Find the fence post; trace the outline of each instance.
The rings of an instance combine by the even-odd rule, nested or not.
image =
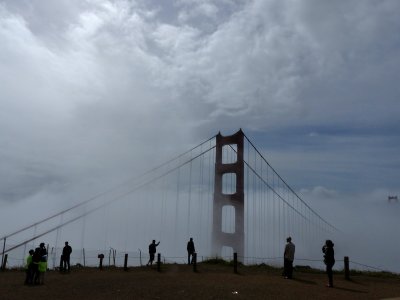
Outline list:
[[[349,269],[349,258],[350,257],[346,256],[344,258],[344,266],[345,278],[346,280],[350,280]]]
[[[102,270],[103,268],[103,264],[104,254],[100,254],[98,255],[99,261],[99,269]]]
[[[6,239],[5,237],[4,239],[3,246],[2,257],[1,266],[0,266],[2,270],[3,268],[5,253]]]
[[[237,253],[234,253],[234,273],[237,273]]]
[[[157,271],[159,271],[160,273],[161,267],[160,269],[161,265],[161,255],[162,254],[158,253],[157,262]]]
[[[127,271],[128,269],[127,265],[128,259],[128,255],[126,252],[124,260],[124,271]]]
[[[8,254],[5,254],[4,257],[3,262],[1,268],[4,272],[6,270],[6,266],[8,257]]]
[[[62,272],[64,271],[63,267],[63,263],[64,259],[63,260],[63,256],[61,253],[60,258],[59,267],[59,271]]]
[[[116,265],[116,249],[113,249],[113,264],[115,268]]]
[[[196,272],[197,272],[197,253],[195,253],[197,252],[193,253],[193,259],[192,257],[193,263],[193,271]]]
[[[83,265],[85,268],[85,250],[83,247],[82,252],[83,250]]]

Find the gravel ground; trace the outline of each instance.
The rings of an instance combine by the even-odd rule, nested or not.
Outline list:
[[[23,285],[25,275],[23,271],[9,270],[0,273],[0,299],[109,299],[277,299],[380,299],[400,297],[400,276],[380,276],[362,275],[352,276],[350,281],[345,280],[343,274],[334,274],[334,288],[326,288],[327,276],[322,272],[296,271],[292,280],[282,278],[281,270],[264,267],[240,267],[238,275],[234,273],[232,267],[224,265],[199,264],[195,273],[191,266],[181,265],[163,265],[159,273],[155,267],[144,267],[130,268],[127,272],[119,268],[106,268],[102,270],[91,268],[72,269],[69,274],[62,274],[56,271],[50,271],[46,273],[44,285],[36,286],[27,286]]]

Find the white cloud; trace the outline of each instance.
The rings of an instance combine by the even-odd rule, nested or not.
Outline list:
[[[219,7],[209,1],[181,1],[176,3],[177,13],[194,7],[207,12],[219,12],[235,8],[211,33],[188,21],[181,23],[164,23],[156,19],[162,7],[146,7],[144,3],[121,1],[105,1],[61,3],[67,13],[57,19],[48,16],[49,11],[58,10],[53,6],[31,6],[29,15],[16,4],[6,3],[1,10],[1,38],[3,47],[0,53],[3,71],[0,75],[7,88],[2,90],[3,121],[15,122],[10,116],[21,113],[26,121],[16,126],[3,126],[6,136],[10,134],[9,128],[39,128],[34,132],[38,136],[54,135],[52,131],[43,130],[44,126],[59,130],[68,136],[78,132],[94,143],[96,149],[102,148],[97,136],[132,138],[132,129],[140,127],[143,132],[154,134],[166,127],[158,124],[168,124],[169,131],[180,132],[186,136],[193,128],[213,134],[216,130],[243,127],[258,130],[288,128],[295,126],[366,126],[371,123],[379,127],[387,121],[396,122],[395,109],[388,110],[378,103],[372,93],[365,92],[366,85],[377,84],[377,74],[390,81],[379,83],[377,90],[389,87],[399,65],[399,57],[390,48],[398,21],[394,16],[396,2],[386,1],[381,5],[353,2],[327,4],[315,2],[305,4],[294,1],[256,1],[245,3],[224,1]],[[386,90],[386,103],[395,108],[395,91]],[[40,11],[44,14],[42,24],[36,14]],[[17,77],[24,87],[16,88]],[[383,29],[386,39],[381,42]],[[60,25],[46,27],[47,23]],[[45,120],[42,126],[37,119]],[[375,41],[382,43],[377,48]]]
[[[132,169],[143,170],[152,167],[146,161],[157,164],[219,131],[229,134],[240,128],[264,134],[261,143],[276,165],[296,187],[309,189],[307,195],[333,200],[349,191],[363,189],[374,190],[389,190],[396,186],[395,178],[399,167],[398,154],[399,92],[397,80],[400,67],[398,1],[361,2],[357,1],[322,2],[318,1],[206,1],[182,0],[172,3],[152,1],[72,1],[4,1],[0,6],[0,150],[0,193],[2,203],[51,194],[57,202],[65,198],[59,191],[66,185],[73,186],[72,191],[88,193],[132,174]]]

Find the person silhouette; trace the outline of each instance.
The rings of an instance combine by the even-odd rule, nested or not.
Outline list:
[[[324,253],[324,262],[326,266],[326,272],[328,276],[328,282],[327,287],[333,287],[333,273],[332,269],[335,263],[334,252],[334,243],[330,240],[326,240],[325,244],[322,248],[322,252]]]
[[[295,250],[295,246],[293,242],[292,244],[291,237],[289,237],[286,239],[287,243],[285,247],[284,254],[284,272],[283,274],[285,279],[292,279],[293,269],[293,265]]]
[[[45,273],[47,269],[47,250],[44,243],[41,243],[39,247],[36,248],[34,252],[32,257],[33,275],[33,283],[36,284],[44,284],[44,279]]]
[[[29,254],[26,259],[26,275],[25,284],[32,284],[33,282],[33,275],[34,270],[33,263],[33,257],[34,251],[32,248],[30,251],[29,249]]]
[[[40,260],[38,266],[38,275],[39,275],[38,279],[38,283],[40,284],[44,284],[45,272],[46,274],[47,268],[47,259],[48,253],[46,248],[45,243],[40,243],[39,249],[40,253]]]
[[[72,248],[69,244],[67,240],[66,242],[62,252],[63,269],[64,273],[66,271],[70,272],[70,256],[72,252]]]
[[[190,239],[187,244],[188,260],[188,265],[193,263],[194,255],[193,255],[195,252],[195,248],[193,240],[193,238],[190,238]]]
[[[149,260],[147,264],[147,266],[150,265],[154,264],[153,263],[156,251],[156,247],[160,244],[160,240],[156,245],[156,243],[154,239],[151,244],[149,246]]]
[[[39,266],[41,258],[41,251],[40,247],[36,247],[32,256],[32,272],[33,284],[37,285],[38,284],[40,283],[40,279]]]

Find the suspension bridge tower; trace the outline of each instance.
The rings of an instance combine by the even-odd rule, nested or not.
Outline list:
[[[213,254],[220,255],[223,247],[230,247],[237,253],[239,258],[244,256],[244,162],[243,157],[244,139],[244,135],[241,129],[231,136],[223,136],[219,133],[216,137],[216,152],[215,173],[213,211],[213,227],[212,240]],[[234,211],[234,228],[233,232],[227,232],[223,231],[224,207],[227,207]],[[235,178],[233,192],[228,194],[223,192],[224,176],[229,174]],[[223,150],[224,146],[231,146],[236,151],[236,161],[227,163],[223,156],[227,152]]]

